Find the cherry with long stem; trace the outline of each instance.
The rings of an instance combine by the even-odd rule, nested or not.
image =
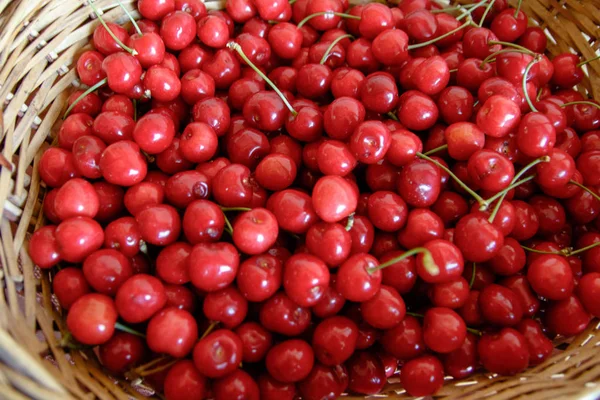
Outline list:
[[[85,91],[68,107],[63,116],[63,119],[65,119],[69,116],[70,112],[74,109],[77,104],[88,95],[103,86],[108,82],[108,78],[104,78],[94,85]]]
[[[492,0],[486,8],[482,16],[478,25],[480,27],[482,27],[484,23],[487,16],[491,10],[495,2],[495,0]]]
[[[408,50],[413,50],[419,48],[425,47],[435,43],[445,38],[450,36],[472,24],[472,20],[469,20],[458,27],[446,33],[428,41],[411,45],[408,46]]]
[[[597,108],[600,109],[600,104],[595,103],[591,101],[583,100],[579,100],[581,101],[574,101],[562,104],[561,107],[564,108],[568,106],[577,105],[589,105]]]
[[[482,68],[487,64],[495,61],[496,57],[497,56],[501,54],[510,53],[518,53],[527,54],[533,56],[537,54],[527,49],[524,50],[519,48],[506,48],[497,51],[491,54],[481,61],[480,68]]]
[[[124,5],[121,0],[116,0],[119,5],[123,10],[132,23],[134,27],[134,28],[139,36],[143,36],[143,32],[141,30],[139,26],[129,11]]]
[[[408,311],[404,314],[417,318],[422,318],[426,317],[422,314]],[[473,328],[467,327],[466,329],[467,331],[476,335],[481,336],[482,334],[483,333],[479,330]]]
[[[323,56],[320,61],[320,65],[324,65],[332,50],[335,46],[338,43],[342,40],[347,38],[352,39],[354,39],[354,36],[350,34],[343,34],[345,35],[341,35],[334,40],[333,40],[329,46],[326,50]]]
[[[522,4],[522,0],[519,0],[517,6],[515,10],[514,17],[515,18],[517,18],[521,8]]]
[[[225,212],[238,211],[242,211],[244,212],[252,210],[250,208],[242,207],[220,207],[224,217],[225,225],[226,223],[225,231],[231,235],[233,234],[233,228],[228,218],[225,213]]]
[[[538,112],[537,108],[534,105],[529,96],[527,89],[527,77],[532,67],[541,60],[541,56],[540,55],[536,55],[532,61],[528,64],[524,72],[522,80],[522,88],[524,97],[530,108],[532,112]]]
[[[445,144],[444,145],[437,147],[428,151],[422,154],[429,156],[433,154],[435,154],[448,148],[448,146],[449,145]]]
[[[584,60],[577,64],[576,66],[580,68],[581,67],[589,63],[600,59],[600,55],[597,56],[587,60]]]
[[[429,250],[423,247],[418,247],[410,250],[406,252],[399,256],[389,260],[375,267],[368,268],[367,270],[369,274],[383,269],[401,261],[409,257],[419,254],[423,254],[423,265],[428,272],[432,275],[439,275],[440,271],[431,254]]]
[[[142,338],[146,338],[146,335],[143,334],[119,322],[115,322],[115,329],[116,329],[123,332],[129,333]]]
[[[292,115],[295,116],[298,114],[297,112],[289,102],[288,100],[276,85],[246,56],[241,47],[238,43],[232,41],[227,44],[228,49],[235,51],[243,60],[249,66],[275,91],[279,96],[282,100]]]
[[[600,201],[600,196],[596,193],[584,185],[574,180],[570,180],[570,183],[573,184],[578,187],[587,192],[591,195],[597,200]]]
[[[310,19],[321,16],[328,15],[333,15],[344,18],[359,20],[361,19],[361,17],[345,13],[341,13],[332,11],[321,11],[323,12],[319,12],[306,16],[299,24],[298,22],[297,28],[300,28],[307,23]]]
[[[432,163],[450,175],[456,182],[458,184],[468,193],[479,203],[481,207],[486,207],[490,204],[478,194],[470,188],[463,182],[448,168],[442,164],[426,155],[422,153],[417,153],[417,156],[422,159],[424,159]]]
[[[99,11],[95,6],[92,1],[88,2],[94,12],[100,22],[109,34],[121,48],[132,55],[137,55],[137,52],[133,49],[125,45],[110,29],[102,17]]]
[[[478,3],[477,3],[467,10],[463,11],[463,13],[459,15],[456,19],[459,21],[468,16],[470,16],[473,11],[478,8],[484,5],[488,1],[486,0],[482,0]],[[470,21],[471,24],[474,24],[472,23],[474,22]]]

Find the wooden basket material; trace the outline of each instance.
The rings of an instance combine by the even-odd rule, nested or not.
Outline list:
[[[66,352],[59,346],[57,332],[66,332],[62,317],[52,308],[49,276],[36,270],[27,253],[27,240],[30,233],[43,223],[41,204],[46,189],[41,186],[37,166],[41,153],[54,139],[70,88],[79,86],[74,68],[78,55],[89,46],[89,38],[98,23],[86,2],[81,0],[0,0],[0,103],[3,111],[0,115],[0,203],[3,213],[0,222],[0,278],[5,289],[0,294],[0,399],[55,399],[88,398],[112,399],[143,398],[129,384],[116,381],[105,374],[93,354],[79,351]],[[570,344],[565,344],[545,363],[514,377],[494,377],[482,373],[463,381],[447,382],[439,397],[447,398],[481,399],[487,396],[497,400],[517,398],[550,399],[600,398],[600,332],[595,321]],[[547,28],[549,53],[574,52],[586,60],[598,54],[600,43],[600,0],[525,0],[522,4],[532,23]],[[600,60],[586,66],[587,76],[579,89],[588,97],[600,99]],[[104,19],[125,24],[125,15],[114,0],[99,0],[95,2],[104,13]],[[385,393],[375,397],[404,398],[400,383],[391,383]],[[225,1],[206,1],[208,9],[222,9]],[[129,9],[135,9],[135,0],[122,0]]]

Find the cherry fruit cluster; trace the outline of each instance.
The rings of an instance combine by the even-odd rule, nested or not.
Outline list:
[[[41,269],[52,269],[53,291],[66,314],[65,346],[97,347],[101,363],[110,373],[140,382],[163,393],[166,399],[333,399],[343,393],[374,394],[383,390],[389,377],[397,375],[410,396],[434,395],[447,375],[459,380],[481,370],[511,376],[550,357],[555,337],[579,335],[600,310],[600,105],[573,89],[584,79],[586,62],[573,53],[547,57],[545,33],[504,0],[488,0],[447,8],[431,0],[402,0],[396,5],[373,3],[352,6],[345,0],[227,0],[223,11],[208,11],[200,0],[139,0],[137,7],[143,18],[126,28],[103,20],[95,3],[89,2],[100,22],[93,35],[93,50],[85,51],[76,62],[79,81],[89,89],[72,93],[55,144],[40,157],[39,174],[48,189],[42,207],[49,223],[32,234],[28,249],[32,259]]]

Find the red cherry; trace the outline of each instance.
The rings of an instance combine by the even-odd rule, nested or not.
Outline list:
[[[228,243],[223,242],[213,243],[204,243],[200,242],[194,246],[188,258],[188,270],[191,281],[194,286],[204,291],[212,292],[226,287],[234,281],[239,265],[239,256],[234,246]]]
[[[107,342],[113,335],[118,315],[113,301],[110,297],[100,294],[90,293],[84,295],[75,301],[69,310],[67,317],[67,324],[69,331],[76,340],[84,344],[95,346]]]
[[[528,366],[529,360],[529,353],[526,338],[516,330],[511,328],[503,328],[499,333],[486,333],[482,336],[477,345],[479,357],[484,367],[491,372],[503,375],[514,375],[522,371]]]
[[[211,321],[218,322],[228,329],[232,329],[241,324],[247,315],[248,309],[248,304],[246,300],[235,287],[230,286],[214,292],[208,293],[204,299],[203,308],[204,315]]]
[[[543,255],[530,264],[527,273],[527,277],[535,292],[541,296],[553,300],[563,300],[569,297],[573,291],[574,285],[572,270],[565,258],[557,255]]]
[[[268,353],[266,359],[266,366],[269,373],[276,379],[281,382],[295,382],[303,380],[309,375],[314,363],[314,354],[310,345],[302,340],[292,339],[280,343],[272,347]]]
[[[162,310],[153,316],[148,325],[146,333],[148,347],[153,351],[157,353],[165,353],[178,358],[184,357],[189,354],[198,338],[198,330],[196,322],[192,315],[188,312],[174,307],[170,307]]]
[[[262,361],[271,347],[272,345],[272,335],[263,327],[259,324],[254,322],[247,322],[236,328],[235,332],[239,337],[243,345],[242,356],[243,362],[253,363]]]
[[[354,392],[362,394],[375,394],[380,392],[383,388],[386,382],[386,378],[384,366],[378,356],[370,352],[362,351],[355,354],[346,364],[348,370],[349,380],[348,388]]]
[[[145,208],[137,214],[135,218],[139,228],[140,233],[144,241],[151,244],[163,246],[171,244],[175,242],[179,236],[181,229],[181,219],[175,208],[171,206],[162,204]]]
[[[208,387],[208,383],[205,377],[201,375],[194,365],[192,361],[188,360],[180,360],[170,368],[164,382],[164,395],[167,400],[184,400],[190,398],[203,398],[207,395]]]
[[[167,300],[163,285],[160,280],[150,275],[142,274],[138,274],[129,278],[122,284],[117,292],[115,302],[119,316],[126,321],[132,323],[138,323],[149,319],[165,305]]]
[[[409,361],[402,366],[400,377],[403,386],[409,395],[414,396],[427,396],[435,394],[443,385],[444,377],[444,372],[442,363],[435,356],[423,356]]]
[[[477,339],[475,335],[468,332],[466,337],[460,348],[452,352],[445,354],[443,358],[444,371],[456,379],[462,379],[472,375],[475,371],[478,365],[477,344]]]
[[[511,326],[515,325],[522,319],[523,313],[523,308],[520,300],[514,291],[508,288],[495,284],[491,284],[483,289],[479,297],[479,304],[481,308],[481,312],[485,319],[491,323],[502,326]]]
[[[308,376],[302,381],[298,383],[298,388],[304,399],[313,400],[327,398],[336,398],[342,394],[346,389],[348,385],[348,375],[345,367],[341,365],[329,367],[316,364],[313,368]],[[278,397],[280,400],[282,397]]]
[[[74,217],[66,220],[60,223],[54,232],[56,245],[60,258],[68,262],[78,263],[83,261],[89,255],[101,247],[104,241],[104,233],[100,225],[95,221],[87,217]],[[44,242],[50,239],[49,234],[50,230],[40,234],[40,238],[45,236],[43,243],[46,247],[48,244]],[[54,247],[49,248],[54,250]]]
[[[537,365],[543,362],[552,354],[554,347],[551,340],[546,337],[539,323],[534,320],[522,320],[516,329],[523,335],[527,344],[529,355],[529,365]]]
[[[345,317],[339,316],[335,316],[324,320],[318,324],[314,331],[312,344],[317,360],[327,366],[333,366],[341,364],[350,358],[355,350],[356,342],[358,338],[358,329],[355,323],[351,320]]]
[[[389,329],[401,322],[405,315],[406,310],[404,302],[402,298],[394,288],[390,286],[382,285],[380,289],[373,298],[366,301],[361,304],[361,315],[368,324],[379,329]]]
[[[219,329],[211,333],[196,343],[193,352],[193,358],[195,366],[201,374],[211,378],[221,378],[237,370],[242,358],[242,343],[239,337],[231,331],[223,329]]]
[[[121,332],[116,332],[109,341],[99,346],[99,359],[102,365],[114,374],[120,374],[133,367],[140,362],[145,355],[146,349],[143,340],[139,337],[129,333]]]
[[[57,272],[52,281],[52,291],[56,296],[61,307],[68,310],[78,299],[91,291],[91,290],[87,282],[81,269],[72,267],[68,267]]]
[[[315,305],[321,298],[325,290],[329,285],[329,270],[323,261],[311,255],[303,254],[296,254],[286,261],[284,269],[283,284],[286,293],[292,301],[303,307],[309,307]]]

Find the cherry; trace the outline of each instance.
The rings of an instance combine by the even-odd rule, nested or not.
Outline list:
[[[226,207],[243,207],[248,205],[250,201],[252,193],[250,171],[246,166],[239,164],[231,164],[221,169],[214,177],[212,182],[213,190],[213,195],[219,204]]]
[[[147,336],[147,343],[150,349],[155,352],[168,354],[174,357],[183,357],[190,353],[194,345],[198,338],[198,330],[195,319],[189,312],[173,307],[169,307],[163,309],[153,316],[148,325],[146,334]]]
[[[416,158],[416,154],[422,152],[423,148],[423,145],[419,137],[407,130],[403,129],[400,129],[395,131],[391,131],[390,142],[390,146],[385,156],[385,159],[392,164],[399,167],[407,165]]]
[[[437,120],[439,115],[439,111],[435,102],[430,97],[425,94],[415,90],[408,90],[399,96],[398,107],[398,119],[405,127],[411,130],[422,131],[431,128]]]
[[[135,216],[141,211],[151,206],[162,204],[165,196],[165,190],[160,184],[149,182],[140,182],[130,187],[126,192],[124,198],[124,203],[129,213]]]
[[[241,397],[251,400],[258,400],[260,397],[258,385],[250,375],[241,370],[236,370],[225,377],[217,380],[213,383],[213,392],[216,400],[224,400]]]
[[[92,39],[95,50],[96,49],[105,56],[115,53],[124,51],[119,42],[124,43],[127,39],[127,31],[119,25],[109,22],[105,22],[104,24],[98,25],[93,34],[93,39]],[[109,32],[110,31],[115,36],[113,37]],[[114,37],[115,37],[119,40],[117,42]]]
[[[81,54],[77,62],[77,73],[82,83],[89,86],[93,86],[103,80],[106,76],[105,72],[102,69],[102,63],[104,59],[104,55],[102,53],[95,51],[89,50]],[[94,36],[102,34],[99,28],[94,31]],[[112,50],[104,48],[104,51],[110,51]]]
[[[189,398],[204,398],[208,390],[208,383],[205,377],[201,375],[194,365],[192,361],[188,360],[180,360],[170,368],[164,382],[164,393],[167,400],[183,400]]]
[[[495,256],[489,260],[487,264],[494,273],[500,275],[509,276],[517,273],[525,267],[526,259],[525,252],[517,241],[512,238],[504,238],[504,243],[503,245]]]
[[[181,229],[181,219],[174,207],[162,204],[145,208],[135,216],[140,233],[144,241],[151,244],[164,246],[174,243],[179,236]]]
[[[452,309],[456,309],[462,307],[467,301],[469,294],[469,283],[463,278],[461,277],[456,280],[444,283],[439,283],[432,286],[429,292],[429,298],[434,305],[438,307],[446,307]]]
[[[552,353],[554,349],[552,342],[545,335],[539,323],[534,320],[523,320],[518,326],[518,330],[524,337],[527,344],[529,355],[529,365],[538,365],[547,359]]]
[[[313,206],[311,198],[308,194],[295,189],[287,189],[276,193],[271,196],[267,204],[267,208],[276,216],[280,228],[289,232],[296,234],[303,234],[316,222],[318,218]]]
[[[382,64],[390,66],[400,66],[409,58],[408,51],[408,45],[409,39],[407,34],[403,31],[399,29],[385,29],[379,33],[373,40],[372,45],[372,51],[375,58]]]
[[[99,164],[102,175],[107,182],[121,186],[132,186],[142,181],[145,177],[147,173],[147,164],[140,152],[140,147],[134,142],[127,140],[123,140],[112,144],[107,147],[102,154]]]
[[[511,328],[504,328],[497,333],[485,333],[480,339],[477,345],[478,355],[484,367],[491,372],[503,375],[514,375],[527,368],[529,361],[529,354],[527,341],[523,335],[516,330]]]
[[[116,295],[115,302],[119,316],[126,321],[132,323],[138,323],[149,319],[165,305],[167,300],[163,285],[160,280],[150,275],[142,274],[137,274],[126,280],[119,288]],[[84,262],[84,274],[86,264]]]
[[[500,41],[514,42],[526,32],[528,19],[526,14],[522,11],[518,10],[515,13],[512,9],[507,8],[495,16],[491,25],[491,29]]]
[[[377,259],[365,253],[358,253],[353,255],[349,258],[339,267],[337,276],[336,287],[339,293],[348,300],[358,302],[366,301],[374,297],[380,289],[382,274],[380,270],[371,271],[378,265]]]
[[[146,350],[142,339],[132,334],[124,332],[116,332],[109,341],[99,346],[99,359],[102,365],[111,372],[115,374],[120,374],[133,367],[140,362],[145,354]]]
[[[95,218],[97,221],[104,222],[114,219],[124,210],[124,190],[116,185],[101,181],[93,183],[93,185],[99,198],[99,209]]]
[[[358,328],[352,320],[342,316],[334,316],[324,320],[316,326],[313,336],[312,344],[317,360],[327,366],[335,366],[343,363],[351,357],[355,350],[356,344],[358,337]]]
[[[224,288],[231,284],[235,278],[239,264],[239,256],[234,246],[226,242],[210,243],[200,242],[193,247],[188,258],[188,271],[192,284],[201,290],[210,292],[219,290]]]
[[[388,266],[382,270],[382,283],[394,288],[398,293],[403,294],[410,292],[416,282],[417,277],[416,270],[416,265],[415,258],[411,257],[408,257]],[[392,251],[385,254],[379,259],[383,264],[402,255],[403,251]]]
[[[348,388],[354,392],[362,394],[372,394],[379,393],[383,388],[386,382],[386,378],[384,366],[378,356],[369,352],[363,351],[361,352],[356,352],[350,360],[345,364],[348,370],[349,380]]]
[[[167,13],[174,11],[175,7],[175,0],[140,0],[138,4],[138,9],[143,17],[152,20],[159,20],[163,18]]]
[[[443,355],[443,359],[444,371],[456,379],[462,379],[471,375],[475,372],[478,363],[477,346],[477,339],[475,335],[471,333],[467,333],[465,340],[457,350]]]
[[[42,227],[33,233],[29,241],[29,254],[34,264],[43,269],[51,268],[61,261],[60,248],[59,250],[56,234],[57,227],[53,225],[47,225],[49,226]]]
[[[336,223],[331,224],[322,222],[319,222],[310,227],[306,235],[306,245],[308,250],[326,263],[330,267],[340,265],[343,261],[347,259],[350,254],[351,246],[352,242],[350,233],[341,225]]]
[[[111,144],[121,140],[133,140],[133,131],[135,126],[135,122],[131,116],[119,111],[103,111],[94,119],[93,130],[94,134],[100,138],[104,143]]]
[[[298,388],[304,399],[311,400],[316,399],[335,398],[339,397],[346,389],[348,385],[348,375],[345,367],[341,365],[329,367],[316,364],[313,368],[308,376],[302,381],[298,383]]]
[[[523,313],[523,307],[519,298],[511,289],[496,284],[492,284],[483,288],[479,296],[479,304],[483,317],[492,324],[503,326],[511,326],[515,325],[522,319]]]
[[[425,160],[416,159],[404,167],[401,172],[398,180],[397,187],[398,192],[407,203],[414,207],[427,207],[433,205],[437,199],[441,191],[441,178],[440,169],[435,165]]]
[[[402,366],[400,376],[402,384],[407,393],[412,396],[427,396],[435,394],[443,385],[444,375],[444,371],[442,363],[435,356],[423,356],[409,361]]]
[[[532,288],[541,296],[554,300],[563,300],[569,297],[573,290],[574,284],[572,270],[565,258],[555,255],[543,255],[530,264],[528,269],[527,276]]]
[[[402,298],[394,288],[390,286],[382,285],[380,289],[373,298],[366,301],[361,304],[361,315],[368,324],[379,329],[389,329],[401,322],[405,315],[406,310],[404,302]]]
[[[138,59],[131,55],[122,52],[119,52],[108,55],[102,62],[102,68],[106,75],[109,88],[117,93],[126,94],[134,88],[140,81],[142,73],[142,67]]]
[[[600,314],[597,301],[599,292],[600,276],[599,272],[589,272],[580,279],[577,288],[577,295],[580,301],[589,313],[595,316]]]
[[[519,124],[517,136],[517,142],[519,150],[524,154],[530,157],[539,157],[549,154],[556,141],[556,132],[549,119],[544,114],[532,112],[524,116]]]
[[[477,58],[482,60],[501,49],[501,44],[490,43],[488,42],[497,41],[498,39],[494,32],[486,28],[479,27],[471,29],[465,32],[463,39],[463,50],[465,58]]]
[[[200,172],[196,171],[182,171],[184,172],[179,172],[169,178],[165,187],[165,193],[168,202],[179,208],[186,208],[193,200],[202,199],[208,197],[210,192],[210,188],[208,184],[208,178]]]
[[[209,334],[196,343],[193,350],[193,360],[196,367],[201,374],[210,378],[221,378],[237,370],[238,366],[242,359],[242,349],[243,345],[241,340],[236,334],[229,330],[221,329]]]
[[[241,73],[240,63],[234,54],[228,49],[220,49],[202,65],[201,69],[215,79],[215,84],[218,89],[224,89],[240,77]]]
[[[361,84],[365,77],[363,73],[356,69],[342,67],[337,69],[333,72],[331,84],[331,91],[335,98],[348,97],[358,99],[360,91]],[[353,9],[357,9],[356,5]]]
[[[484,215],[468,214],[460,219],[455,228],[454,242],[461,250],[465,259],[474,262],[484,262],[489,260],[498,254],[504,243],[504,237],[499,228],[487,221]]]
[[[511,202],[515,210],[515,218],[516,222],[514,227],[511,232],[512,237],[519,241],[523,241],[532,238],[537,232],[539,228],[539,220],[535,212],[535,209],[530,204],[517,200]]]
[[[258,383],[260,390],[260,398],[266,400],[293,400],[296,395],[296,386],[292,383],[282,383],[276,380],[268,374],[264,373],[259,376]],[[302,0],[295,2],[294,5],[301,3]]]
[[[51,187],[59,187],[61,186],[70,179],[78,175],[74,158],[72,153],[66,150],[58,148],[51,148],[44,152],[40,160],[39,170],[40,176],[44,183]]]
[[[379,191],[374,193],[369,197],[367,211],[370,219],[375,227],[387,232],[395,232],[402,228],[405,224],[407,219],[408,211],[406,204],[399,195],[388,191]]]
[[[104,240],[104,233],[100,225],[95,221],[87,217],[74,217],[61,222],[56,229],[49,228],[39,235],[40,241],[39,243],[48,249],[57,250],[62,260],[74,263],[80,263],[89,255],[101,247]],[[50,262],[53,266],[58,260],[54,254],[46,262],[45,266]],[[53,233],[55,244],[51,242]],[[31,255],[35,263],[36,256]],[[30,248],[34,247],[30,243]],[[38,241],[36,240],[33,245]]]
[[[105,295],[94,293],[89,293],[82,296],[73,303],[67,315],[67,324],[69,331],[76,340],[84,344],[95,346],[105,343],[113,336],[118,315],[116,308],[112,299]]]
[[[68,267],[57,272],[52,281],[52,288],[53,292],[56,296],[61,307],[68,310],[81,297],[89,293],[91,290],[81,269],[72,267]],[[40,231],[45,228],[41,228]]]
[[[164,286],[167,299],[166,307],[173,307],[192,313],[195,311],[196,305],[195,298],[195,294],[191,290],[184,286],[178,285],[165,284]]]
[[[173,284],[184,284],[190,281],[190,277],[188,271],[188,258],[192,248],[189,244],[181,242],[176,242],[162,249],[158,255],[156,262],[156,274],[165,282]]]
[[[304,341],[297,339],[292,339],[280,343],[272,347],[269,351],[266,358],[266,367],[269,373],[277,380],[284,383],[297,382],[303,380],[309,375],[314,363],[314,354],[310,345]]]
[[[241,324],[246,317],[248,310],[248,304],[246,300],[235,287],[229,286],[223,289],[209,293],[204,297],[203,309],[204,315],[211,321],[221,323],[226,329],[232,329]]]
[[[266,329],[259,324],[254,322],[247,322],[236,328],[235,332],[241,340],[243,345],[242,356],[243,362],[255,363],[263,360],[272,345],[272,336]]]

